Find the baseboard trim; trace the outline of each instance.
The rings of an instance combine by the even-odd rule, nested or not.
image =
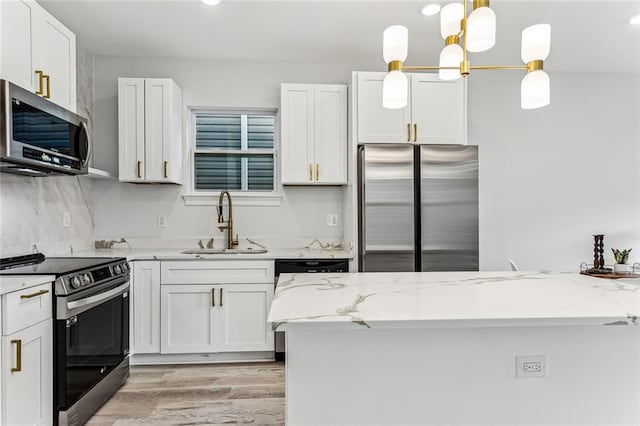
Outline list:
[[[249,362],[273,362],[275,359],[273,350],[264,352],[250,352],[228,353],[210,353],[188,354],[133,354],[130,358],[131,365],[155,365],[178,364],[195,364],[218,363]]]

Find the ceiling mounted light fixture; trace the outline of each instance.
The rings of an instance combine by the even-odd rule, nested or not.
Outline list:
[[[438,66],[405,66],[404,62],[408,53],[408,31],[406,27],[398,25],[391,26],[383,32],[383,57],[388,66],[388,73],[383,82],[383,107],[391,109],[398,109],[407,106],[408,90],[407,78],[403,71],[438,71],[440,80],[453,80],[468,76],[472,70],[522,70],[527,72],[521,83],[521,108],[526,109],[539,108],[550,104],[550,82],[548,74],[543,71],[543,65],[550,52],[550,24],[539,24],[528,27],[522,33],[521,57],[525,65],[508,66],[492,65],[471,65],[468,56],[468,52],[480,52],[488,50],[495,45],[496,31],[496,15],[490,8],[489,0],[473,0],[473,11],[469,15],[467,0],[462,3],[450,3],[443,7],[440,13],[441,23],[441,34],[446,44],[441,52]]]
[[[221,0],[201,0],[204,4],[209,5],[217,5],[219,4]]]
[[[439,12],[440,12],[441,8],[440,4],[434,3],[430,4],[423,6],[420,11],[423,15],[427,16],[431,16],[435,15]]]

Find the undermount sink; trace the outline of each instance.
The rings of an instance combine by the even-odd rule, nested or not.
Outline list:
[[[216,254],[263,254],[269,251],[266,249],[261,249],[247,248],[245,249],[195,249],[183,251],[182,254],[193,254],[197,255]]]

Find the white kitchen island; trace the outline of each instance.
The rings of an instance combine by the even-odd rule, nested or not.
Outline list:
[[[281,275],[268,319],[276,328],[287,330],[286,401],[287,424],[295,425],[316,424],[549,425],[640,425],[640,326],[640,285],[565,273],[514,272],[447,272],[439,273],[377,273]],[[530,362],[530,356],[534,362],[543,359],[543,371],[525,374],[522,362]]]

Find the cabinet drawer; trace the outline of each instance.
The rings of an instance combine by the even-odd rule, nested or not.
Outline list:
[[[52,317],[52,292],[51,283],[41,285],[9,293],[2,297],[3,330],[3,335],[8,335]]]
[[[274,261],[186,261],[184,262],[162,262],[161,271],[161,284],[222,284],[245,283],[274,283]]]

